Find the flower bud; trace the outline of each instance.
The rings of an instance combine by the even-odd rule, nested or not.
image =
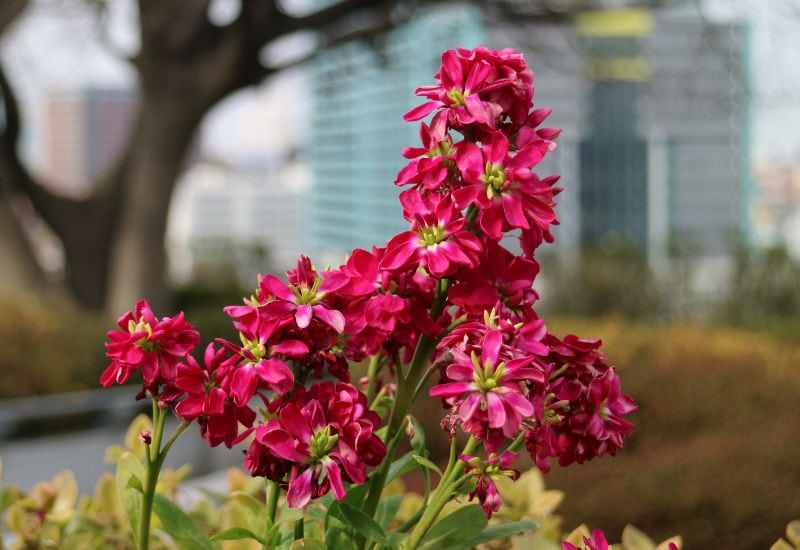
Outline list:
[[[146,445],[150,445],[152,443],[152,439],[151,432],[148,430],[142,430],[139,435],[139,439],[142,443]]]

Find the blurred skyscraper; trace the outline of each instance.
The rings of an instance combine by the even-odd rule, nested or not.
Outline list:
[[[44,138],[45,152],[43,170],[44,180],[56,190],[69,194],[80,194],[88,191],[95,179],[111,166],[121,153],[127,141],[137,104],[135,91],[128,89],[89,88],[53,94],[47,98],[44,113]]]
[[[554,108],[550,124],[564,129],[558,148],[538,170],[562,174],[556,249],[564,254],[619,238],[639,248],[656,261],[666,259],[674,249],[702,258],[728,256],[736,241],[749,235],[748,205],[750,200],[748,26],[736,24],[719,24],[701,20],[696,12],[610,11],[578,18],[574,26],[524,23],[485,26],[477,9],[468,7],[431,10],[390,34],[379,53],[355,44],[328,51],[313,66],[312,162],[313,174],[308,235],[314,249],[343,252],[355,246],[379,245],[403,226],[392,181],[404,162],[399,153],[405,145],[417,144],[416,125],[403,122],[402,113],[419,102],[412,92],[418,85],[431,83],[442,51],[457,45],[471,47],[485,41],[490,47],[512,46],[524,52],[535,74],[536,104]]]
[[[194,163],[182,176],[176,189],[167,235],[167,247],[170,259],[170,275],[175,282],[182,283],[193,281],[211,282],[215,284],[236,283],[248,288],[256,284],[256,274],[272,271],[278,273],[292,266],[300,253],[299,236],[301,218],[299,214],[308,179],[306,165],[293,158],[260,157],[233,165],[206,159]]]
[[[324,52],[312,65],[309,80],[312,84],[312,108],[310,157],[313,172],[306,231],[308,246],[326,262],[337,263],[342,261],[341,254],[355,248],[382,244],[405,226],[397,198],[399,189],[393,185],[397,172],[406,162],[401,155],[403,147],[419,143],[418,125],[403,121],[402,114],[422,100],[412,94],[418,85],[431,83],[440,61],[441,52],[457,45],[473,48],[485,39],[478,11],[474,6],[448,6],[423,12],[410,23],[389,33],[378,52],[360,44],[350,44]]]

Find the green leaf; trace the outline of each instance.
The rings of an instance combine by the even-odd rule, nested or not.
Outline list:
[[[387,541],[386,547],[393,549],[402,547],[402,543],[409,537],[409,533],[393,532],[389,537]]]
[[[358,509],[363,507],[369,488],[369,484],[364,484],[351,487],[347,490],[347,494],[343,502],[348,504]]]
[[[23,493],[15,487],[3,487],[0,491],[0,514],[4,513],[7,509],[19,499],[23,497]]]
[[[655,545],[654,541],[641,531],[632,525],[629,524],[624,527],[621,538],[621,543],[624,550],[655,550]]]
[[[363,512],[355,508],[344,502],[337,502],[332,505],[329,512],[332,516],[339,520],[359,534],[370,540],[383,543],[387,540],[384,532],[380,525],[372,518]]]
[[[439,550],[456,546],[465,547],[464,543],[478,537],[487,525],[487,520],[481,508],[474,504],[460,508],[447,516],[432,527],[428,533],[423,539],[421,548],[428,550]]]
[[[143,465],[135,455],[129,452],[124,452],[119,458],[117,462],[117,467],[115,479],[117,490],[129,521],[131,528],[134,541],[138,539],[139,523],[139,516],[141,508],[141,504],[143,496],[141,492],[129,487],[132,477],[138,478],[140,487],[145,473]]]
[[[402,495],[390,495],[382,498],[379,502],[376,516],[379,524],[383,529],[387,529],[396,515],[402,500]]]
[[[419,455],[426,453],[427,451],[425,434],[422,425],[412,416],[409,417],[414,430],[414,436],[412,437],[410,442],[413,449]]]
[[[322,540],[316,539],[302,538],[304,539],[296,540],[290,545],[290,550],[327,550],[327,546]]]
[[[507,537],[534,530],[538,528],[537,524],[533,522],[522,520],[488,527],[481,532],[479,536],[469,541],[467,547],[472,547],[487,542]]]
[[[215,535],[210,538],[211,541],[252,539],[257,541],[263,545],[267,544],[265,540],[254,533],[250,530],[238,527],[234,527],[221,532]]]
[[[304,514],[303,510],[299,509],[289,508],[288,506],[284,506],[279,515],[276,521],[276,525],[295,522],[303,518]]]
[[[238,502],[243,505],[255,516],[259,514],[265,507],[264,502],[260,501],[251,495],[241,491],[231,492],[230,499]]]
[[[794,520],[787,525],[786,532],[787,539],[796,547],[800,547],[800,520]]]
[[[289,523],[293,523],[305,517],[303,510],[295,509],[284,506],[275,522],[269,530],[267,537],[270,540],[277,538],[282,525]]]
[[[131,475],[125,488],[128,489],[133,489],[141,493],[144,493],[144,491],[141,480],[135,475]]]
[[[346,530],[333,526],[329,526],[326,532],[325,541],[327,547],[338,550],[357,550],[360,548],[352,537]]]
[[[434,471],[438,473],[441,478],[442,473],[437,465],[428,459],[422,456],[414,454],[416,455],[412,455],[413,460],[421,465],[426,468]]]
[[[165,530],[173,539],[179,548],[184,548],[188,550],[198,549],[209,550],[214,550],[215,547],[211,544],[206,536],[197,526],[191,518],[167,498],[162,495],[156,494],[153,503],[153,510],[160,520]]]
[[[419,465],[413,458],[413,453],[407,453],[392,463],[389,469],[386,483],[387,484],[393,480],[418,467]]]

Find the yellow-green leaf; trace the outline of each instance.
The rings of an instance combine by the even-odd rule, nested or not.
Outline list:
[[[796,547],[800,547],[800,520],[794,520],[787,525],[786,532],[787,540]]]
[[[137,457],[133,454],[129,452],[124,452],[117,463],[116,480],[117,491],[131,526],[132,532],[134,537],[138,536],[139,517],[141,506],[142,492],[127,487],[132,476],[137,477],[141,481],[144,477],[145,472],[144,467]]]
[[[629,524],[625,526],[622,535],[622,544],[623,550],[655,550],[655,543],[645,534],[643,532],[632,525]]]

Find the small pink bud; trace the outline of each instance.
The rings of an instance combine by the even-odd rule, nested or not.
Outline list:
[[[157,404],[160,410],[167,410],[169,407],[170,406],[168,402],[161,399],[159,399]]]
[[[142,443],[146,445],[150,445],[152,441],[151,432],[147,430],[142,430],[139,435],[139,439]]]
[[[413,439],[416,435],[416,431],[415,426],[410,416],[406,416],[406,425],[405,430],[406,434],[409,439]]]

